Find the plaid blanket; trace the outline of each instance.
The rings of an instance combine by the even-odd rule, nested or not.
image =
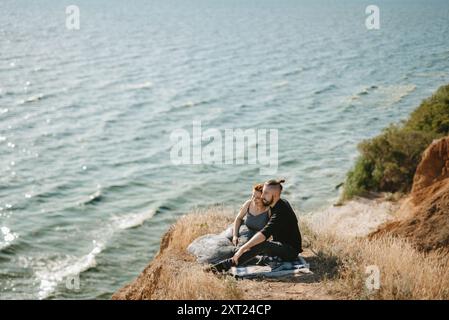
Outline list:
[[[309,268],[309,265],[302,256],[298,256],[298,260],[291,262],[282,261],[276,257],[259,257],[259,261],[255,264],[248,265],[244,266],[232,267],[230,273],[237,278],[257,278],[259,277],[274,278],[296,276],[303,274],[310,274],[312,273]]]

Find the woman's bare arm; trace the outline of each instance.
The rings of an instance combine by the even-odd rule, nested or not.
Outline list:
[[[244,217],[245,217],[246,214],[251,201],[252,200],[247,200],[243,205],[240,210],[234,221],[233,236],[238,238],[239,234],[239,230]]]

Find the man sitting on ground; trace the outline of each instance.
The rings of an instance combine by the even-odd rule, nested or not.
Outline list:
[[[302,251],[302,241],[297,218],[289,203],[285,200],[280,198],[283,180],[268,180],[264,185],[261,197],[265,205],[271,206],[271,215],[270,219],[264,228],[258,232],[235,253],[233,257],[222,261],[212,266],[213,272],[220,272],[229,270],[233,266],[243,265],[258,255],[278,256],[285,261],[294,261]]]

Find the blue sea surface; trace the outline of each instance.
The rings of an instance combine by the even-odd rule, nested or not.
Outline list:
[[[380,30],[368,30],[365,25],[367,1],[231,0],[75,1],[80,10],[80,30],[69,30],[66,26],[66,9],[73,1],[48,1],[1,0],[0,5],[0,299],[107,299],[115,291],[138,275],[157,251],[161,235],[176,218],[194,208],[220,204],[237,209],[249,196],[253,184],[272,177],[260,174],[260,164],[174,165],[170,157],[171,133],[178,129],[192,130],[192,121],[201,121],[202,129],[277,129],[279,138],[277,176],[286,178],[285,195],[301,213],[330,206],[340,195],[335,186],[342,182],[357,156],[357,143],[378,133],[389,124],[406,118],[413,109],[441,85],[449,83],[449,6],[447,1],[380,0],[375,3],[380,8]]]

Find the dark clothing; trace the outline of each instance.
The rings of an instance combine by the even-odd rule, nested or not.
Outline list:
[[[248,207],[247,215],[245,220],[245,224],[248,228],[249,229],[255,233],[261,230],[262,230],[269,220],[269,212],[268,210],[262,213],[255,215],[254,215],[249,212],[249,208]]]
[[[293,261],[297,259],[298,255],[298,251],[287,244],[283,244],[279,242],[271,241],[264,241],[256,245],[246,252],[241,255],[238,261],[238,265],[244,265],[252,262],[253,259],[258,255],[262,255],[275,256],[279,257],[284,261]],[[211,270],[215,272],[220,272],[229,270],[233,266],[235,265],[232,258],[228,258],[217,263],[213,265]]]
[[[266,226],[260,232],[268,239],[261,243],[257,244],[248,251],[242,254],[238,261],[238,265],[243,265],[252,260],[255,256],[260,255],[278,256],[285,261],[292,261],[297,259],[298,254],[302,252],[302,241],[297,219],[295,214],[289,203],[286,200],[280,199],[271,210],[271,216]],[[220,272],[228,270],[233,266],[233,259],[229,258],[218,263],[213,266],[213,270]],[[273,236],[273,240],[268,240],[269,236]]]
[[[297,259],[298,255],[297,250],[293,248],[289,245],[274,241],[265,241],[258,244],[253,247],[248,251],[242,254],[239,259],[238,264],[243,265],[252,260],[255,256],[260,255],[276,256],[281,258],[284,261],[293,261]]]
[[[302,241],[297,218],[290,204],[285,199],[279,199],[275,205],[271,210],[271,217],[266,226],[260,231],[267,239],[271,236],[273,236],[273,241],[286,245],[288,245],[295,250],[297,254],[302,252]]]

